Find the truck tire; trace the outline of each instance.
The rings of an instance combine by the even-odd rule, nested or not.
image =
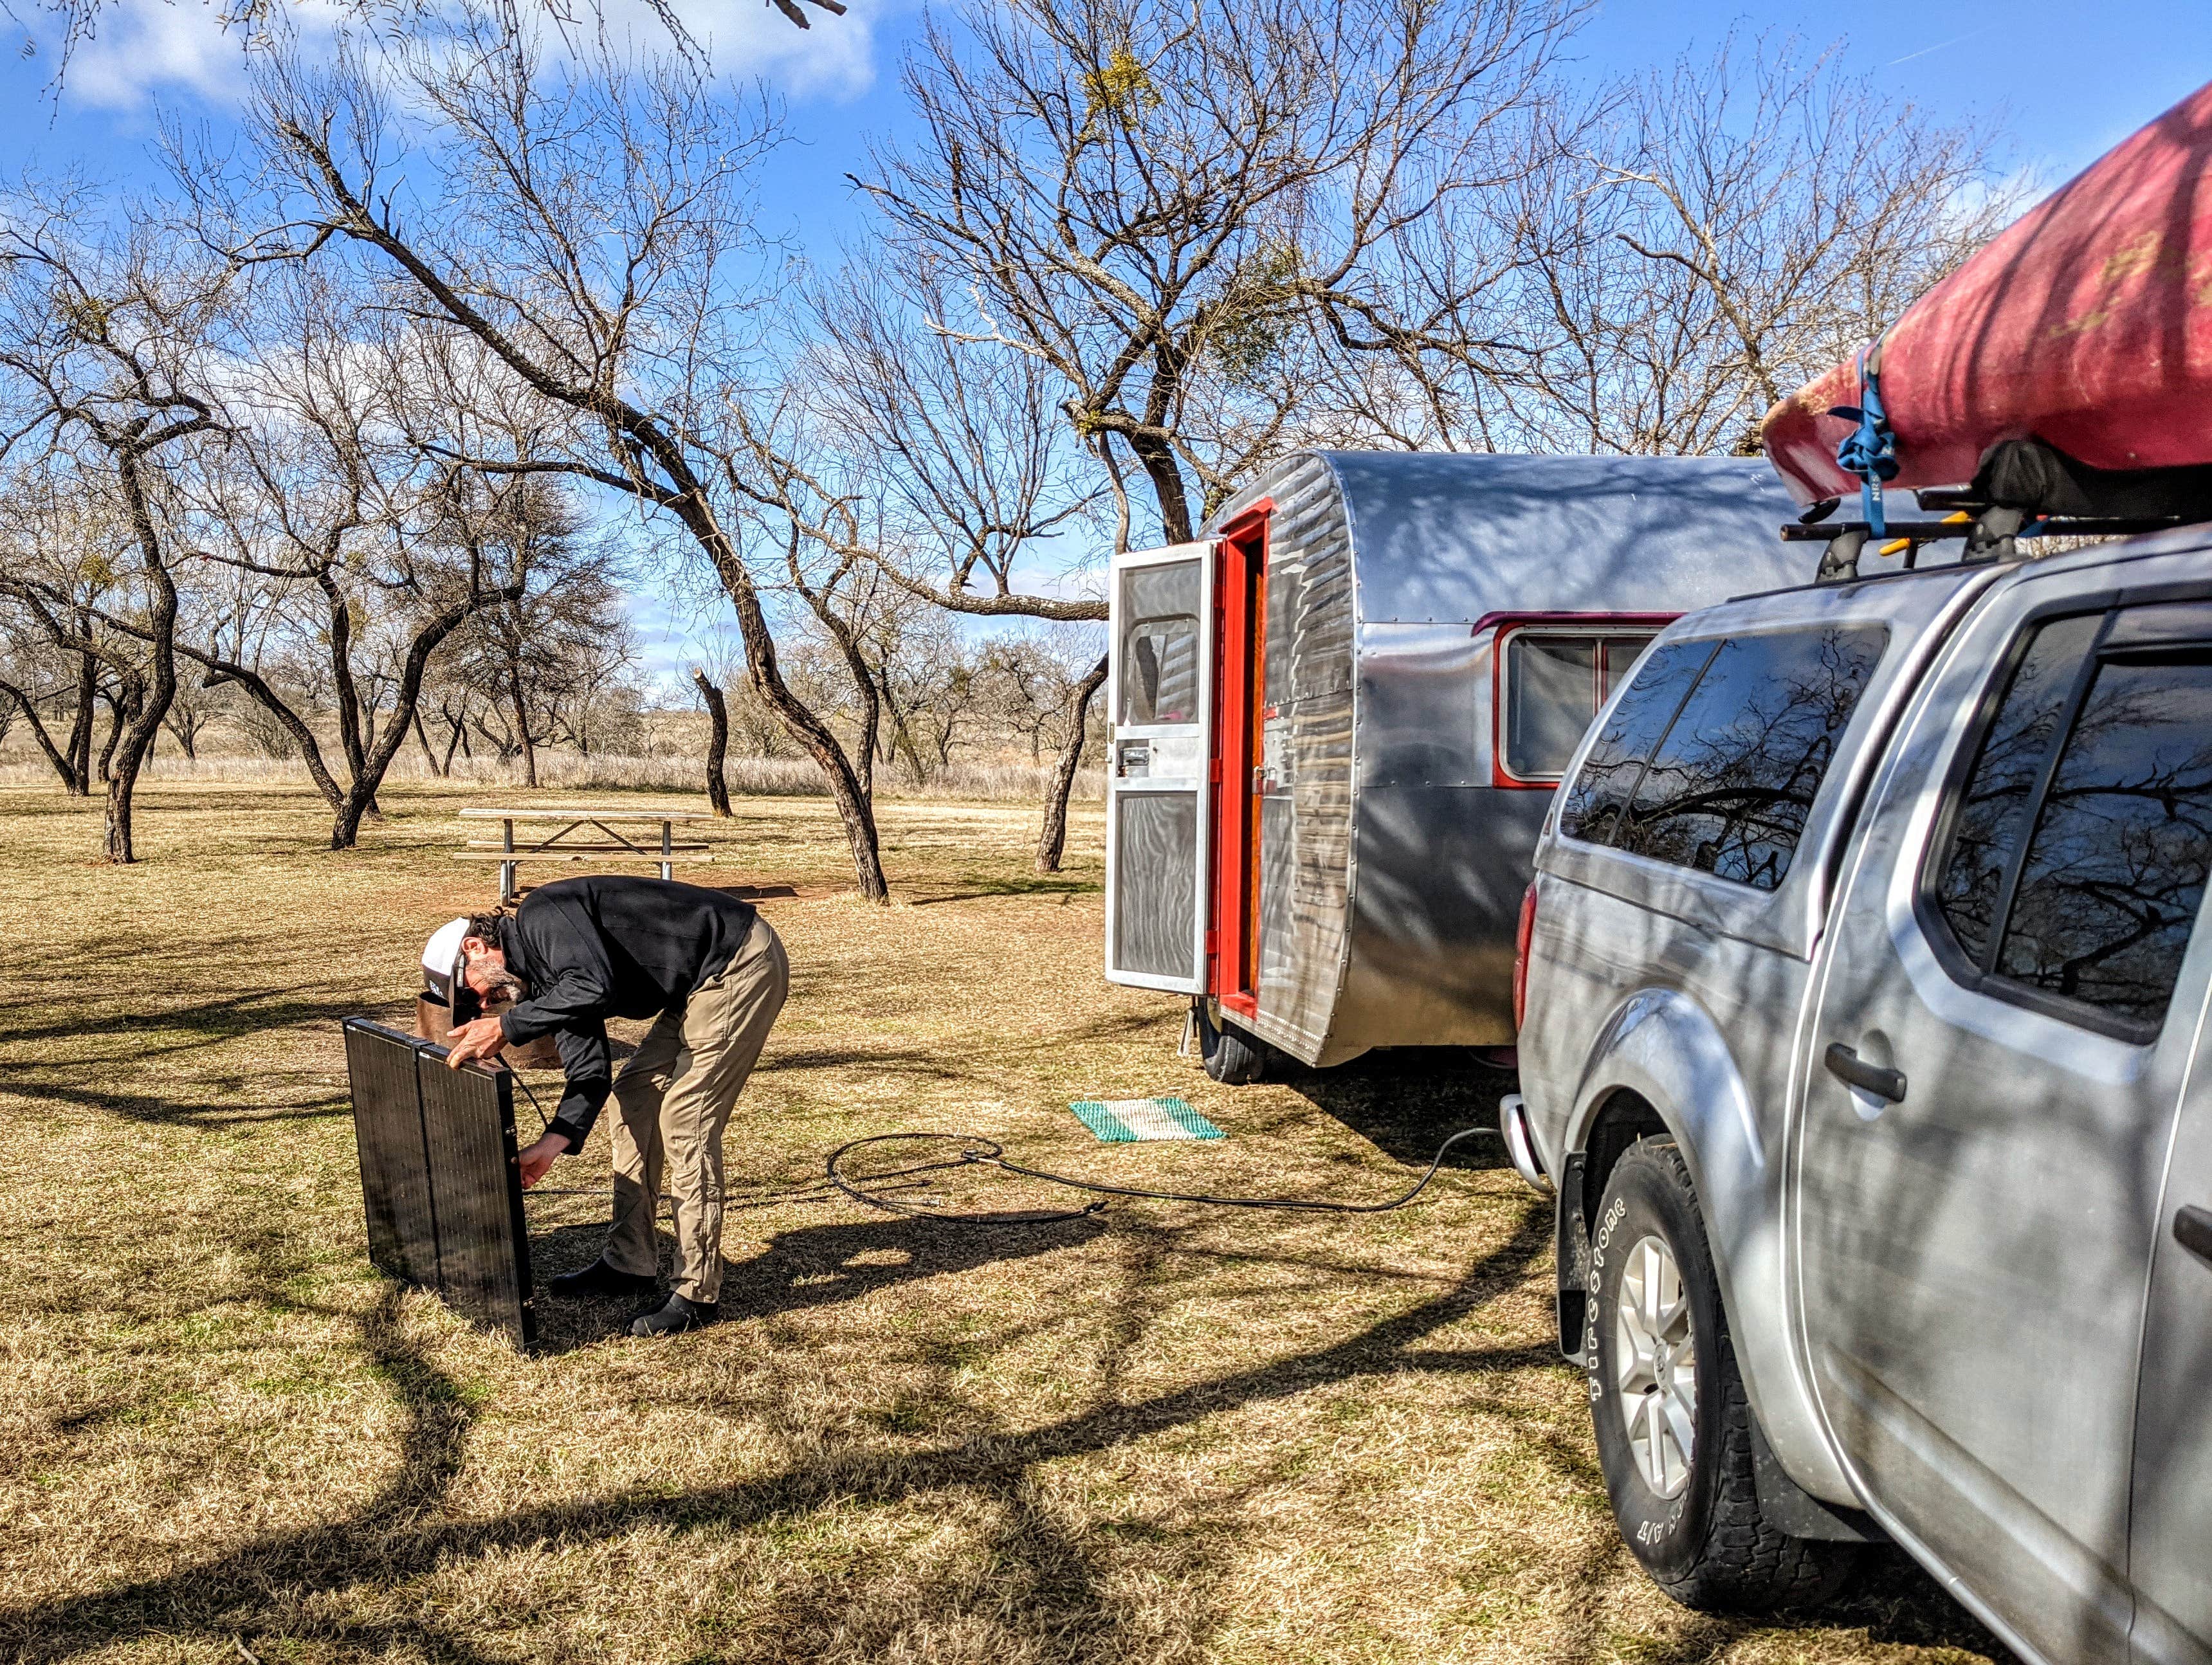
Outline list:
[[[1815,1607],[1832,1595],[1851,1572],[1856,1546],[1792,1538],[1764,1518],[1754,1482],[1753,1415],[1737,1367],[1693,1183],[1674,1142],[1648,1137],[1629,1148],[1611,1173],[1592,1240],[1588,1377],[1599,1455],[1616,1519],[1626,1540],[1650,1577],[1679,1602],[1698,1611],[1751,1613]]]
[[[1261,1042],[1231,1025],[1218,1023],[1210,1003],[1201,1003],[1198,1007],[1199,1037],[1205,1069],[1211,1079],[1226,1085],[1248,1085],[1260,1082],[1265,1075],[1270,1049]]]

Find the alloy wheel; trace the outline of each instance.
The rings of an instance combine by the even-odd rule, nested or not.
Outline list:
[[[1672,1498],[1686,1486],[1695,1449],[1697,1381],[1696,1338],[1680,1271],[1669,1245],[1658,1235],[1646,1235],[1630,1249],[1620,1279],[1615,1328],[1616,1382],[1629,1445],[1647,1486],[1661,1498]]]

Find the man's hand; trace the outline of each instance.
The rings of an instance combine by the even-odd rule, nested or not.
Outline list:
[[[506,1043],[500,1018],[488,1016],[453,1028],[447,1037],[448,1066],[458,1069],[468,1062],[495,1055]]]
[[[550,1131],[519,1153],[518,1160],[522,1187],[526,1189],[532,1188],[543,1178],[556,1158],[569,1147],[567,1134]]]

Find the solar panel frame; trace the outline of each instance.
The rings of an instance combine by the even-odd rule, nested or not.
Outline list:
[[[362,1017],[343,1020],[362,1187],[366,1233],[371,1262],[390,1276],[434,1291],[462,1315],[505,1333],[521,1348],[535,1344],[535,1315],[510,1075],[477,1066],[451,1069],[444,1048]]]

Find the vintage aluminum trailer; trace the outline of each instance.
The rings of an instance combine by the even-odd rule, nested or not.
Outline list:
[[[1776,538],[1795,507],[1765,460],[1307,452],[1281,460],[1212,518],[1197,542],[1116,556],[1111,568],[1106,965],[1110,981],[1194,997],[1209,1072],[1225,1080],[1255,1079],[1268,1044],[1309,1065],[1334,1065],[1379,1046],[1510,1044],[1514,933],[1538,831],[1560,771],[1593,715],[1657,629],[1680,613],[1733,595],[1806,581],[1808,557]]]

